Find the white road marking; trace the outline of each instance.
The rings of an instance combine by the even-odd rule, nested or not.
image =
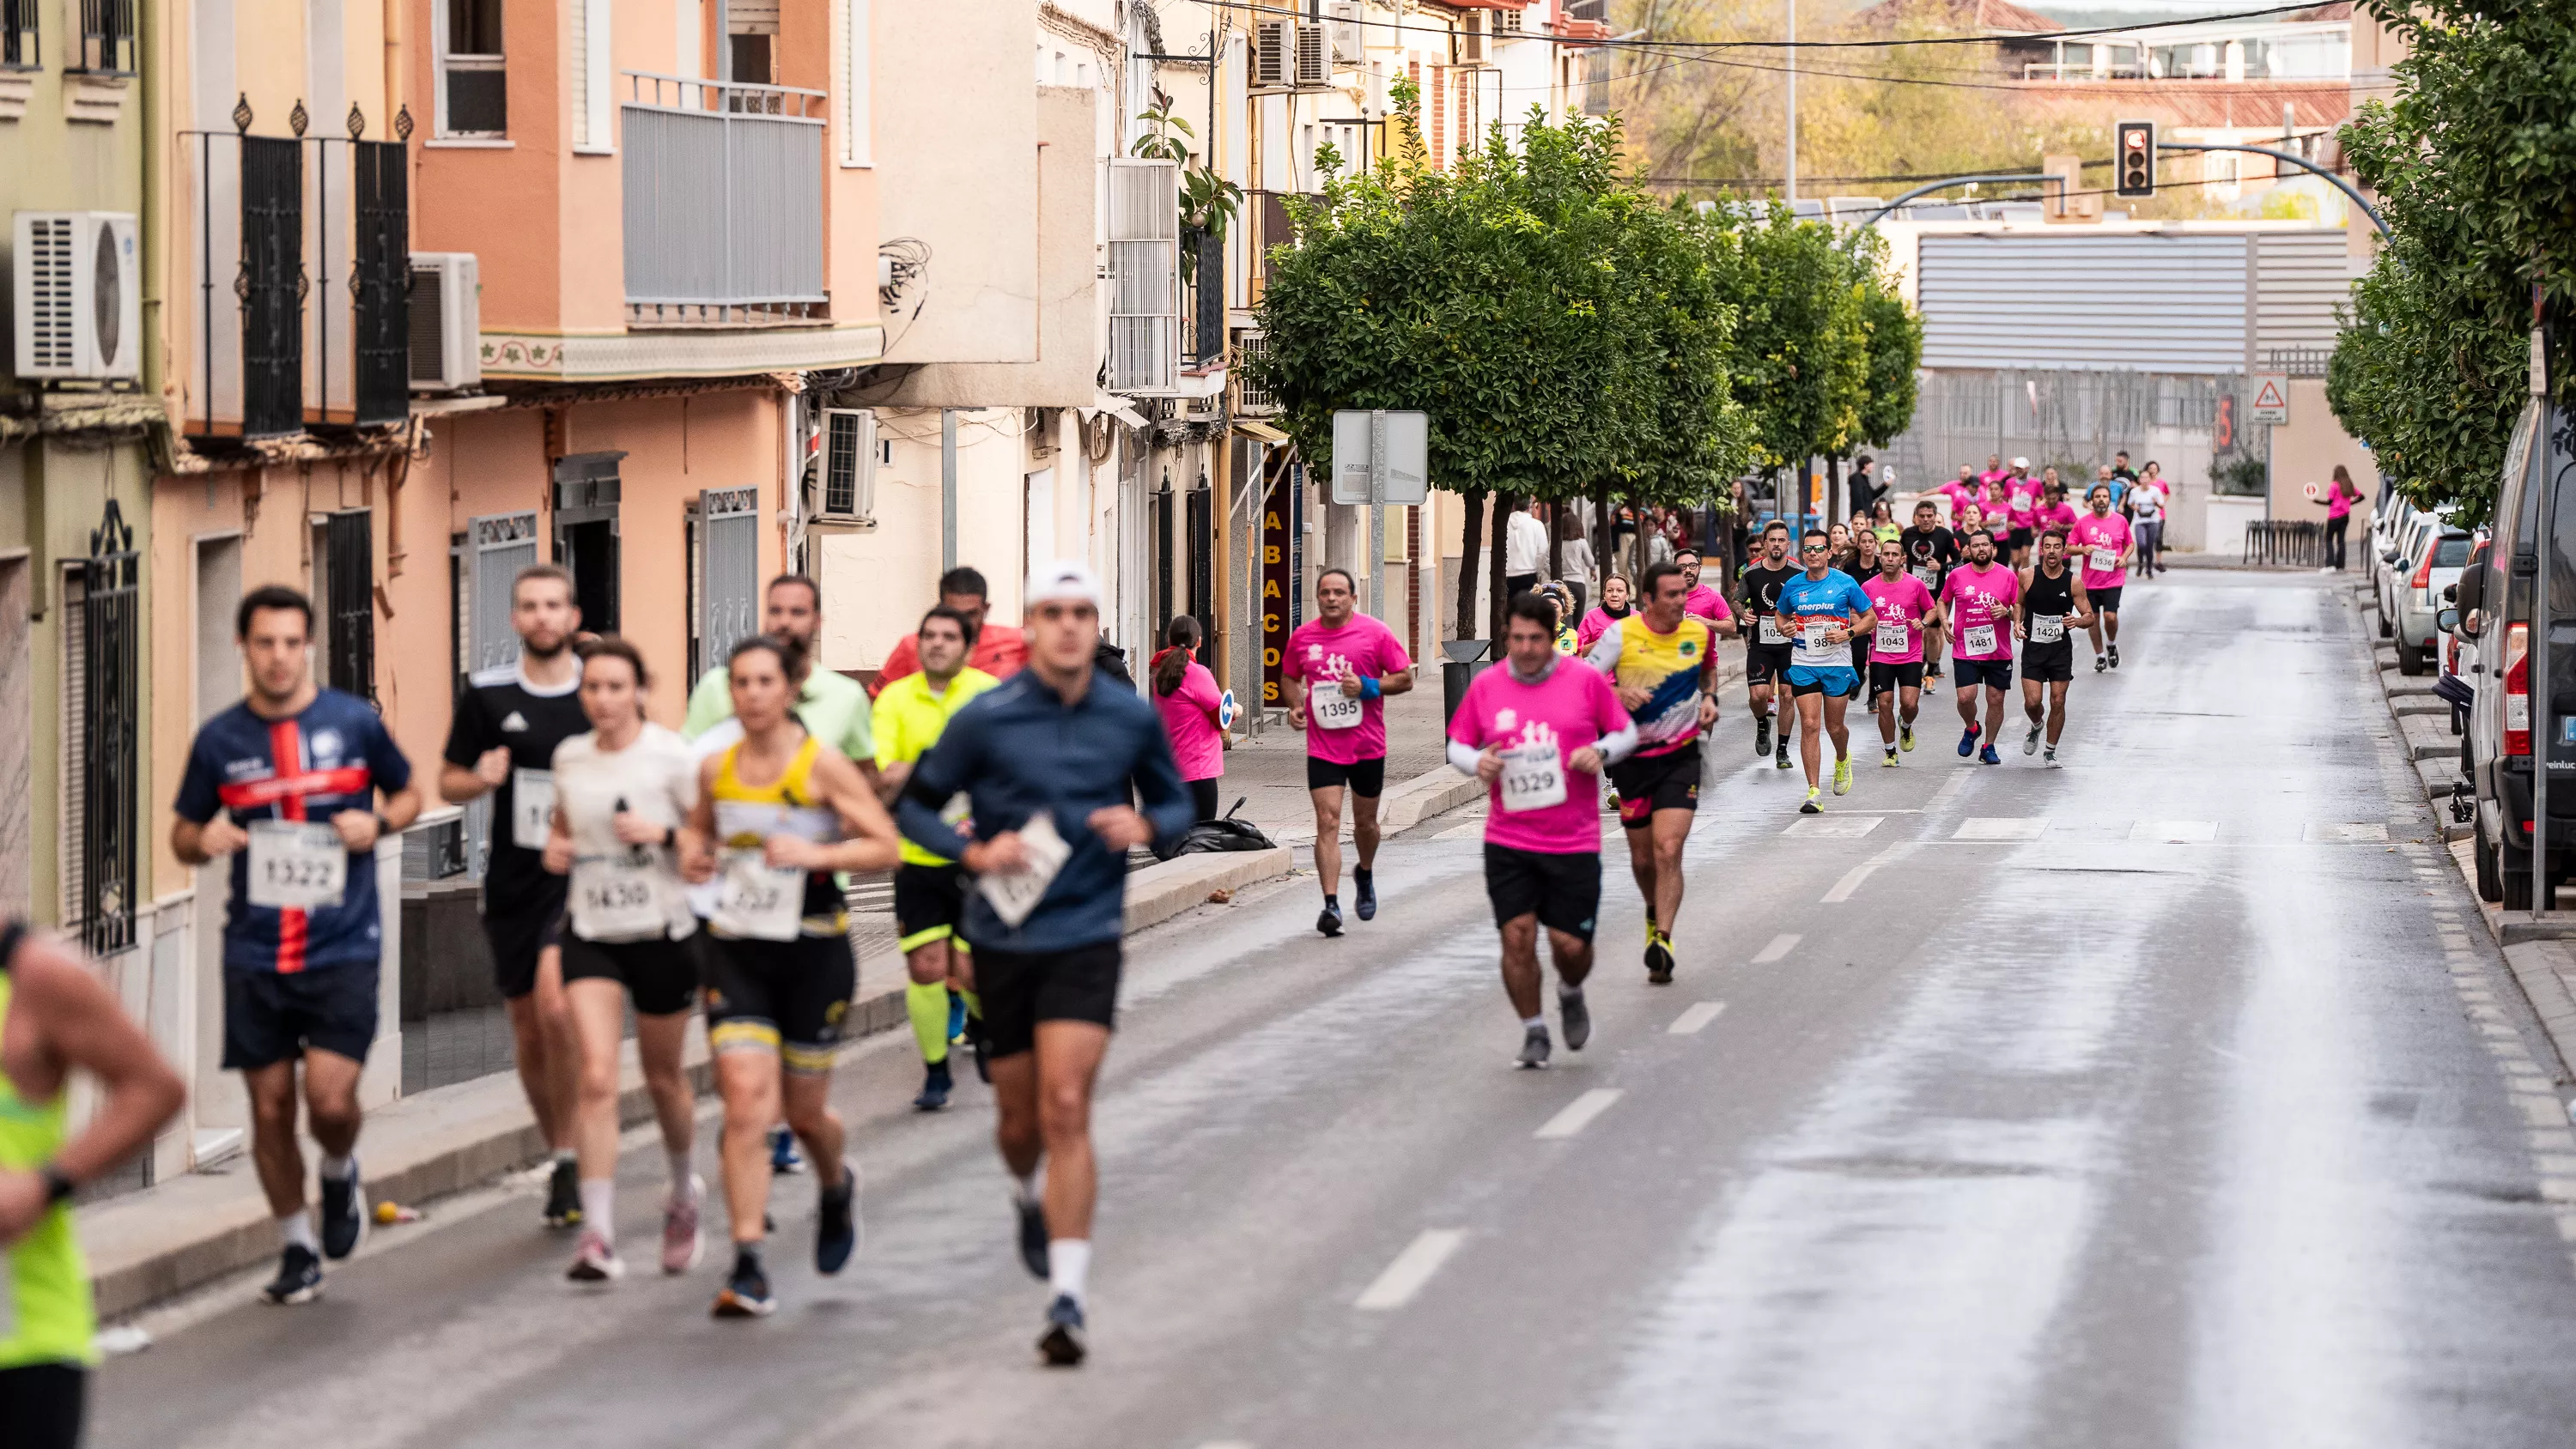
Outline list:
[[[2302,838],[2305,843],[2385,843],[2388,839],[2386,824],[2377,822],[2337,823],[2311,822],[2305,827]]]
[[[1802,938],[1799,934],[1776,934],[1760,952],[1751,958],[1751,964],[1769,964],[1783,959]]]
[[[2044,834],[2048,823],[2046,817],[1971,817],[1961,823],[1952,838],[1958,840],[2008,842],[2037,840]]]
[[[2215,839],[2216,823],[2207,821],[2174,820],[2134,821],[2128,838],[2133,841],[2168,843],[2197,843]]]
[[[1464,1231],[1456,1229],[1426,1229],[1410,1243],[1355,1300],[1354,1308],[1364,1311],[1389,1311],[1403,1307],[1412,1300],[1463,1242]]]
[[[1881,867],[1911,853],[1912,842],[1900,842],[1883,850],[1877,855],[1846,873],[1822,898],[1822,902],[1830,904],[1847,901],[1867,879]]]
[[[1934,812],[1948,804],[1976,773],[1972,770],[1957,771],[1937,790],[1925,807],[1926,813]]]
[[[1702,1002],[1693,1005],[1673,1021],[1667,1029],[1668,1034],[1696,1034],[1717,1018],[1724,1011],[1724,1004],[1719,1002]]]
[[[1783,834],[1803,837],[1849,839],[1864,837],[1882,823],[1883,817],[1874,815],[1830,815],[1824,816],[1801,817],[1784,828]]]
[[[1487,822],[1482,816],[1439,831],[1431,838],[1435,840],[1449,840],[1481,835]]]
[[[1535,1131],[1534,1137],[1543,1140],[1565,1139],[1574,1136],[1624,1095],[1623,1089],[1595,1088],[1583,1093]]]

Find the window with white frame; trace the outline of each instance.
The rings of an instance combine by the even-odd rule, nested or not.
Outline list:
[[[841,48],[836,103],[841,165],[866,166],[872,163],[872,128],[870,90],[870,0],[841,0]]]
[[[444,23],[436,27],[439,43],[439,133],[453,137],[501,137],[507,134],[506,73],[502,26],[503,0],[442,0]]]

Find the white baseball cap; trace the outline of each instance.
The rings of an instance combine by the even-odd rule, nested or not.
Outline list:
[[[1084,565],[1076,561],[1064,560],[1047,564],[1034,571],[1029,579],[1024,600],[1025,608],[1052,601],[1088,604],[1097,611],[1101,604],[1101,590],[1096,576]]]
[[[2027,468],[2029,465],[2028,458],[2017,456],[2011,460],[2012,466],[2018,468]]]

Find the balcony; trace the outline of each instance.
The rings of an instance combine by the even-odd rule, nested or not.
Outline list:
[[[319,136],[273,137],[248,135],[244,133],[183,132],[180,139],[193,193],[191,224],[175,240],[193,274],[181,324],[194,334],[186,374],[186,434],[193,438],[246,440],[289,436],[313,428],[383,426],[408,417],[408,164],[406,144]]]
[[[639,328],[742,327],[817,325],[827,320],[823,214],[826,92],[690,79],[627,71],[623,117],[624,261],[628,325]]]

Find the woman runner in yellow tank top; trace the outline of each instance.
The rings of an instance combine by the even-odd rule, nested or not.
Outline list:
[[[831,1067],[856,981],[836,872],[886,870],[897,864],[900,842],[890,818],[853,762],[806,733],[792,712],[795,646],[764,635],[736,644],[727,665],[741,741],[701,763],[699,798],[691,819],[695,838],[713,843],[686,863],[689,879],[719,883],[704,962],[708,1035],[724,1110],[721,1155],[736,1261],[712,1309],[717,1317],[763,1317],[775,1309],[761,1255],[771,1168],[765,1134],[783,1115],[814,1163],[821,1193],[815,1254],[817,1272],[832,1274],[844,1267],[856,1246],[855,1172],[843,1159],[843,1130],[828,1101]]]

